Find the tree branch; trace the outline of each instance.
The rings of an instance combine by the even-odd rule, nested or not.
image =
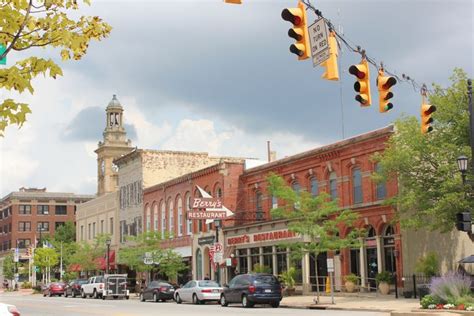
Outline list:
[[[0,57],[0,59],[4,59],[13,47],[16,42],[19,38],[22,31],[26,25],[26,24],[28,20],[31,8],[33,4],[32,5],[33,0],[30,0],[29,3],[28,7],[26,11],[25,18],[17,33],[14,37],[12,41],[5,51]]]

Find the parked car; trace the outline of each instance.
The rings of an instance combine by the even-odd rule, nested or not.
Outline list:
[[[84,284],[81,285],[81,296],[82,298],[86,298],[87,296],[97,298],[103,297],[102,296],[104,288],[104,277],[102,276],[95,276],[90,278],[89,278],[88,282]]]
[[[60,296],[64,295],[65,291],[65,287],[66,287],[65,283],[61,282],[52,282],[54,283],[50,283],[47,287],[44,288],[43,293],[43,297],[48,296],[50,297],[56,295]]]
[[[127,288],[127,274],[105,274],[104,277],[104,288],[102,296],[104,300],[108,297],[112,297],[115,299],[120,297],[124,297],[125,299],[129,299],[129,291]]]
[[[82,284],[86,284],[88,281],[87,279],[75,279],[77,280],[70,281],[66,286],[66,287],[64,295],[66,297],[70,296],[75,297],[81,295],[81,288]]]
[[[210,280],[192,280],[188,282],[182,287],[176,290],[174,296],[175,301],[179,304],[183,302],[191,302],[195,304],[201,304],[207,301],[219,301],[223,289],[217,282]]]
[[[229,283],[228,285],[224,285],[223,292],[220,297],[220,302],[221,306],[228,306],[229,303],[241,303],[243,307],[252,307],[256,304],[269,304],[276,309],[280,304],[282,297],[282,287],[278,279],[271,274],[261,273],[257,273],[255,274],[243,274],[235,276]]]
[[[165,281],[151,281],[146,288],[144,288],[140,294],[140,301],[152,300],[156,302],[160,300],[164,302],[173,299],[174,295],[175,289],[171,284]]]
[[[8,304],[0,303],[0,316],[20,316],[20,313],[16,307],[16,306]]]

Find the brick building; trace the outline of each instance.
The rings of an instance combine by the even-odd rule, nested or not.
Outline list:
[[[179,280],[182,284],[191,274],[201,279],[206,275],[212,276],[214,272],[210,264],[209,247],[215,240],[215,228],[212,223],[206,224],[204,220],[188,220],[186,214],[191,207],[192,197],[201,197],[196,185],[200,187],[214,197],[221,199],[224,205],[230,209],[236,209],[238,194],[238,180],[244,169],[244,160],[222,158],[218,163],[206,168],[186,174],[182,176],[150,187],[144,190],[144,210],[143,214],[145,231],[160,231],[165,238],[165,232],[169,234],[170,238],[162,243],[162,247],[171,248],[181,254],[188,264],[188,270],[183,273]]]
[[[4,197],[0,201],[0,250],[2,254],[16,247],[24,249],[34,244],[35,238],[39,239],[40,235],[53,235],[57,227],[64,224],[68,221],[75,222],[76,206],[90,200],[95,196],[87,195],[80,195],[69,193],[47,192],[46,188],[40,189],[35,189],[21,188],[16,192],[12,192]]]

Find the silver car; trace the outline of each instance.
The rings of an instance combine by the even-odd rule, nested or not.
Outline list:
[[[195,304],[203,304],[207,301],[219,301],[223,289],[217,282],[210,280],[191,280],[185,284],[182,288],[177,289],[174,295],[175,300],[179,305],[183,302],[191,302]]]

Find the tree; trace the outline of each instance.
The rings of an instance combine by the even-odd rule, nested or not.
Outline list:
[[[274,174],[270,174],[268,178],[269,188],[270,193],[284,202],[283,206],[273,209],[271,213],[274,219],[288,219],[288,230],[304,237],[304,240],[283,245],[291,249],[291,255],[293,259],[301,259],[306,253],[314,258],[315,262],[318,255],[323,252],[332,251],[347,248],[360,248],[360,243],[359,238],[364,234],[362,230],[354,228],[344,237],[339,235],[340,229],[344,227],[352,227],[357,218],[357,214],[350,210],[341,210],[338,205],[336,200],[331,200],[328,194],[322,192],[317,196],[312,196],[311,193],[303,191],[298,193],[291,189],[285,182],[283,178]],[[319,296],[319,282],[316,275],[317,287]]]
[[[83,242],[77,244],[75,253],[69,257],[69,261],[67,265],[77,264],[80,265],[82,271],[94,271],[98,269],[98,259],[104,257],[106,252],[105,247],[105,242],[107,238],[110,238],[110,235],[106,234],[101,234],[94,239],[93,243]]]
[[[46,274],[47,276],[47,281],[51,279],[50,277],[51,267],[53,267],[57,265],[59,261],[59,256],[55,250],[56,249],[50,248],[37,248],[35,251],[34,258],[34,262],[35,266],[38,266],[39,268],[44,270],[43,276],[43,280]]]
[[[469,120],[466,81],[466,73],[456,68],[451,78],[452,84],[448,89],[442,89],[439,85],[433,84],[433,92],[429,97],[430,104],[435,105],[437,109],[433,115],[434,121],[434,130],[426,134],[420,133],[420,125],[416,117],[403,117],[395,122],[395,133],[390,137],[385,151],[375,155],[373,159],[379,162],[381,167],[380,171],[373,176],[376,181],[388,181],[392,179],[397,179],[398,185],[398,194],[385,202],[394,206],[398,211],[398,217],[403,227],[420,228],[427,228],[431,230],[452,231],[456,218],[455,214],[468,209],[474,205],[472,201],[465,200],[464,195],[470,190],[466,185],[464,189],[456,163],[457,157],[461,155],[470,156],[469,137]]]
[[[172,249],[161,249],[155,253],[155,257],[159,263],[158,269],[160,273],[167,276],[171,280],[176,280],[178,273],[186,269],[186,265],[183,261],[183,257]]]
[[[108,36],[112,28],[96,16],[78,16],[74,11],[79,9],[78,0],[0,0],[0,45],[5,49],[3,54],[0,50],[0,60],[11,55],[12,51],[23,51],[38,47],[59,49],[62,60],[74,59],[79,60],[85,55],[91,40],[100,40]],[[32,80],[40,74],[54,78],[63,73],[60,67],[54,60],[32,56],[17,61],[13,66],[0,69],[0,88],[8,90],[14,90],[20,93],[27,91],[33,94]],[[15,124],[21,126],[26,120],[26,115],[31,112],[28,105],[9,98],[0,103],[0,137],[8,125]],[[90,5],[90,0],[82,0],[86,4]],[[70,16],[78,17],[76,20]]]
[[[65,225],[60,225],[60,226],[56,228],[53,241],[56,243],[73,243],[75,242],[76,232],[76,228],[73,222],[69,221],[64,224]]]
[[[13,280],[14,276],[15,262],[14,264],[13,258],[13,254],[9,253],[5,258],[3,262],[3,275],[4,275],[6,279]]]

